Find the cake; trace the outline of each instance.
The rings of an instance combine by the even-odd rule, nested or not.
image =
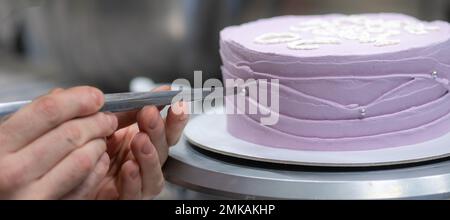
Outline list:
[[[231,79],[279,79],[279,121],[272,125],[264,125],[260,123],[261,114],[227,114],[227,130],[232,136],[249,142],[271,147],[299,150],[330,151],[366,150],[406,146],[434,139],[450,132],[450,99],[449,95],[450,59],[450,28],[448,23],[443,21],[425,22],[403,14],[382,13],[378,14],[345,15],[337,14],[310,16],[284,16],[264,19],[236,26],[226,27],[220,34],[220,53],[223,61],[222,72],[224,80]],[[252,101],[257,98],[249,96],[246,100],[248,105],[259,105]],[[227,101],[226,105],[233,107],[236,103]]]

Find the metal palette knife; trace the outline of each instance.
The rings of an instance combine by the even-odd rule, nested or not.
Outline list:
[[[105,101],[104,105],[100,111],[107,112],[122,112],[140,109],[146,106],[153,105],[160,106],[169,105],[179,100],[174,98],[179,97],[183,97],[183,101],[191,102],[209,99],[221,98],[228,95],[236,95],[243,91],[235,88],[228,88],[216,87],[218,88],[188,89],[172,91],[146,92],[115,93],[111,94],[105,94]],[[26,101],[20,101],[4,103],[0,103],[0,117],[2,117],[14,113],[26,105],[32,103],[31,99]],[[219,91],[221,92],[214,92]]]

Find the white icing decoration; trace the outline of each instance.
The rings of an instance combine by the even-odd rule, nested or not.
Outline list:
[[[409,32],[410,34],[423,35],[429,33],[423,28],[421,28],[417,26],[411,25],[405,27],[405,31]]]
[[[428,32],[424,30],[414,30],[409,32],[412,34],[421,35],[429,34],[428,33]]]
[[[402,33],[398,30],[390,30],[386,32],[385,35],[390,36],[400,35]]]
[[[436,26],[427,26],[424,28],[428,31],[439,31],[440,29],[440,27]]]
[[[396,45],[400,43],[400,40],[383,39],[378,39],[374,44],[374,46],[379,47],[389,46]]]
[[[336,32],[330,29],[316,29],[312,31],[313,36],[314,35],[325,36],[336,36]]]
[[[402,42],[396,39],[391,39],[391,37],[402,34],[406,34],[421,35],[428,34],[433,31],[438,31],[442,28],[438,26],[434,26],[429,23],[411,19],[375,19],[359,15],[351,15],[329,19],[324,18],[302,21],[288,28],[292,32],[274,33],[269,33],[261,35],[255,39],[255,43],[264,44],[272,44],[287,43],[288,49],[301,50],[308,50],[319,49],[320,45],[329,44],[340,44],[342,40],[355,41],[364,44],[370,44],[376,47],[394,46]],[[297,32],[302,32],[302,40]],[[305,40],[304,36],[309,36]]]
[[[344,39],[351,40],[355,40],[359,38],[358,34],[354,31],[350,29],[346,30],[344,30],[339,32],[338,36]]]
[[[292,42],[288,44],[288,48],[296,50],[312,50],[319,49],[319,46],[318,45],[310,44],[296,44],[296,42]]]
[[[365,44],[373,43],[377,41],[376,40],[375,38],[359,38],[359,42]]]
[[[389,20],[391,21],[387,21],[384,25],[386,28],[391,29],[398,29],[402,28],[402,27],[405,23],[403,21],[399,20]]]
[[[358,24],[361,25],[365,23],[368,19],[366,17],[358,15],[351,15],[347,17],[347,20],[354,24]]]
[[[258,37],[255,39],[255,43],[264,44],[275,44],[291,42],[296,40],[300,39],[300,35],[293,33],[285,32],[287,33],[269,33],[263,34]]]
[[[379,39],[384,40],[390,37],[395,36],[400,34],[400,32],[396,30],[390,30],[386,32],[379,35],[378,35],[376,39]]]
[[[364,26],[365,24],[365,27],[369,33],[381,33],[385,32],[386,28],[385,26],[385,22],[383,20],[379,19],[375,20],[366,20]]]
[[[288,44],[288,48],[292,49],[301,50],[309,50],[318,49],[320,44],[340,44],[341,42],[341,40],[337,38],[329,37],[316,37],[318,38],[310,39],[298,40],[290,43]]]
[[[372,43],[376,42],[377,39],[372,37],[368,32],[363,32],[359,35],[358,39],[360,43]]]

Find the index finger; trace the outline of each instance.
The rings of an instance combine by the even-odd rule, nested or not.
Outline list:
[[[90,115],[97,112],[103,104],[104,100],[102,92],[94,87],[77,87],[43,96],[34,101],[20,110],[0,125],[0,144],[2,147],[0,151],[8,151],[13,152],[18,150],[57,126],[62,123],[71,119]]]

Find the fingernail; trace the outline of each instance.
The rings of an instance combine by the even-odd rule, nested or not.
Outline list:
[[[91,89],[91,90],[90,94],[95,101],[95,102],[97,105],[101,105],[102,103],[102,99],[101,95],[99,91],[95,89]]]
[[[152,153],[152,148],[153,150],[152,146],[148,145],[150,144],[146,144],[142,146],[141,151],[144,155],[148,155]]]

